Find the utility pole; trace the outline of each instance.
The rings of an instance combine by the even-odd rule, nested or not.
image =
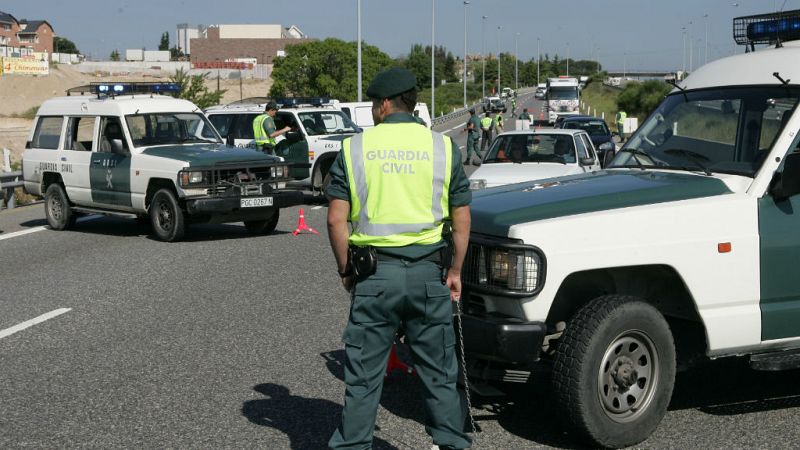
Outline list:
[[[515,91],[519,89],[518,86],[518,38],[520,35],[519,31],[515,35]]]
[[[481,56],[482,62],[482,98],[485,98],[485,57],[486,59],[485,52],[485,40],[484,36],[485,26],[485,21],[488,16],[484,15],[482,17],[482,52]]]
[[[464,66],[463,71],[463,103],[465,109],[467,106],[467,47],[467,6],[471,2],[467,1],[463,1],[464,9],[464,55],[463,62]]]
[[[540,50],[540,39],[541,38],[537,37],[537,88],[540,83],[540,67],[541,63]]]
[[[362,39],[361,34],[361,0],[357,0],[357,35],[358,33],[357,51],[357,101],[360,102],[362,101],[362,52],[361,43]]]
[[[682,70],[685,74],[686,70],[686,27],[681,28],[682,32],[683,50],[682,59]]]
[[[708,14],[704,14],[705,22],[705,41],[704,60],[704,64],[707,64],[708,60],[708,35],[709,27],[708,18]]]
[[[431,60],[431,108],[432,118],[436,118],[435,101],[435,0],[432,0],[432,23]]]
[[[567,52],[566,71],[566,75],[569,76],[569,68],[570,50],[570,46],[568,41],[567,44]]]
[[[691,73],[693,70],[693,39],[691,31],[691,26],[693,23],[691,20],[689,23],[690,28],[689,29],[689,36],[688,34],[689,40],[689,72]]]
[[[499,96],[501,88],[500,75],[500,55],[499,38],[499,34],[502,27],[498,25],[497,30],[497,89],[496,94]]]

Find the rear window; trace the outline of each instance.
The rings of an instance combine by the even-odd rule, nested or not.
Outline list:
[[[57,149],[59,143],[63,119],[62,117],[40,117],[33,137],[32,144],[32,148],[49,149]]]

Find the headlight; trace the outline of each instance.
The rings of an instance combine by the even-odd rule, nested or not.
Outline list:
[[[533,295],[540,290],[544,281],[545,267],[544,258],[541,252],[534,247],[520,244],[507,244],[495,245],[479,243],[473,239],[469,246],[462,276],[466,284],[480,291],[515,296]]]
[[[204,183],[207,179],[204,172],[200,171],[194,171],[190,172],[181,172],[180,177],[181,185],[186,186],[200,184]]]
[[[599,147],[600,150],[608,151],[609,150],[614,150],[614,146],[612,142],[606,142],[602,144]]]
[[[288,167],[286,166],[274,166],[270,168],[270,176],[273,178],[282,178],[288,176]]]
[[[485,179],[471,179],[470,182],[470,189],[473,190],[478,190],[485,189],[487,184]]]

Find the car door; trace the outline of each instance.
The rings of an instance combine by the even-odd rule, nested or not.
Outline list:
[[[601,164],[599,157],[592,141],[588,134],[580,134],[590,158],[594,158],[595,163],[590,166],[589,171],[601,170]]]
[[[131,209],[131,167],[132,157],[129,146],[122,130],[120,119],[116,117],[100,117],[95,148],[91,153],[91,190],[92,202],[98,204],[124,210]]]
[[[92,201],[90,178],[90,165],[92,153],[96,144],[95,137],[99,120],[99,116],[69,116],[67,122],[63,145],[59,155],[61,176],[69,199],[74,203],[80,205],[90,205]]]

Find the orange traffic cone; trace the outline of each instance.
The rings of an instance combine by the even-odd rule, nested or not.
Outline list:
[[[537,128],[541,128],[541,125],[545,119],[544,120],[544,115],[543,111],[540,111],[539,122],[538,120]]]
[[[385,377],[388,377],[395,369],[399,369],[409,374],[414,374],[417,372],[412,368],[403,362],[397,355],[396,348],[396,344],[393,344],[390,353],[386,369]]]
[[[296,236],[302,231],[308,231],[318,235],[318,232],[312,228],[307,225],[304,218],[304,210],[300,208],[299,215],[299,219],[297,227],[292,234]]]

